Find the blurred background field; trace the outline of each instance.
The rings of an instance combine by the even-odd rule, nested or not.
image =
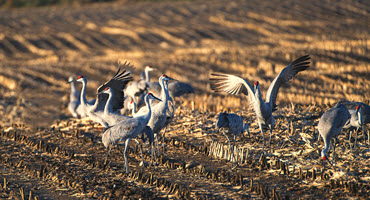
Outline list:
[[[77,7],[70,5],[59,7],[29,7],[22,9],[3,9],[0,13],[0,75],[1,105],[0,110],[6,117],[1,119],[4,123],[21,122],[36,126],[46,126],[53,120],[67,117],[68,113],[65,107],[69,91],[69,85],[64,83],[70,75],[74,76],[83,75],[88,78],[88,96],[93,97],[96,88],[110,77],[115,70],[118,61],[129,60],[135,67],[133,77],[137,80],[146,64],[159,69],[151,74],[156,79],[160,74],[165,73],[184,82],[191,83],[196,89],[196,94],[184,99],[186,105],[195,102],[195,107],[204,110],[238,109],[246,107],[247,103],[244,97],[216,94],[210,90],[208,78],[211,71],[237,74],[252,82],[259,80],[264,91],[283,67],[299,56],[310,54],[312,59],[311,67],[282,88],[277,100],[282,106],[292,103],[307,104],[332,104],[342,99],[366,102],[370,99],[369,30],[368,22],[370,5],[368,1],[277,1],[242,1],[218,1],[169,1],[161,2],[143,1],[126,4],[122,1],[86,4]],[[11,1],[3,1],[2,5]]]

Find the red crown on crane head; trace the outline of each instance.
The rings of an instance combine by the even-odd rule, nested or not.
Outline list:
[[[360,106],[356,106],[356,110],[359,110]]]
[[[255,86],[259,85],[259,83],[260,82],[256,81],[254,83]]]
[[[83,76],[78,76],[77,79],[79,79],[83,78]]]

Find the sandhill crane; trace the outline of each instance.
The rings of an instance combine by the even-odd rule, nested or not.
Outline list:
[[[133,101],[132,100],[129,104],[129,108],[132,112],[132,116],[135,116],[136,114],[136,103]]]
[[[111,104],[111,100],[113,95],[113,91],[110,87],[106,87],[102,92],[99,93],[105,93],[109,95],[108,99],[105,106],[104,113],[104,118],[107,122],[109,126],[113,126],[118,123],[125,120],[132,118],[132,117],[127,116],[116,113],[112,111]],[[147,126],[142,134],[141,140],[142,138],[143,143],[145,143],[145,138],[144,134],[146,135],[149,140],[149,144],[152,145],[153,145],[154,138],[154,134],[152,130],[149,126]],[[143,152],[141,143],[138,140],[134,139],[135,142],[140,146],[142,161],[143,165],[145,165],[144,159],[143,156]]]
[[[71,112],[72,116],[76,118],[84,117],[88,116],[83,111],[83,109],[80,102],[80,93],[76,88],[74,83],[75,81],[72,76],[70,76],[67,83],[71,84],[70,103],[69,101],[68,108],[70,112]],[[89,104],[93,104],[95,103],[95,99],[88,100]]]
[[[103,144],[106,148],[110,146],[107,154],[106,159],[107,160],[113,145],[120,141],[120,140],[125,141],[125,148],[123,153],[125,160],[125,165],[126,173],[129,173],[127,155],[127,149],[130,141],[141,133],[147,129],[147,125],[150,119],[152,114],[151,107],[149,100],[154,99],[162,101],[156,97],[152,93],[148,93],[145,98],[145,103],[148,108],[148,112],[143,115],[125,120],[118,123],[113,126],[108,128],[103,134],[102,139]],[[154,152],[154,149],[151,151]]]
[[[150,83],[150,79],[147,78],[146,80],[142,79],[136,80],[138,81],[133,81],[129,83],[124,91],[125,95],[127,98],[128,102],[133,101],[137,104],[138,107],[141,107],[143,103],[145,94],[148,92]],[[146,66],[144,70],[145,75],[150,73],[148,72],[153,70],[153,68],[149,66]]]
[[[356,110],[348,110],[351,116],[347,121],[343,128],[351,128],[349,129],[355,128],[356,130],[356,136],[355,140],[354,147],[356,147],[358,132],[359,128],[362,128],[362,132],[364,132],[364,130],[363,125],[364,127],[362,111],[360,106],[356,106]],[[349,140],[350,146],[351,151],[352,151],[351,138],[352,134],[352,130],[350,130]]]
[[[162,145],[163,155],[165,152],[165,135],[168,124],[171,122],[174,117],[175,111],[175,106],[173,102],[171,96],[170,98],[168,89],[169,85],[168,80],[165,80],[164,83],[164,87],[166,92],[167,106],[168,108],[166,112],[166,121],[163,126],[164,126],[163,134],[162,139]]]
[[[227,139],[228,141],[230,151],[234,158],[234,150],[236,138],[239,134],[243,134],[246,130],[249,134],[249,127],[247,123],[243,123],[243,119],[238,115],[233,113],[229,113],[225,112],[220,112],[218,115],[216,123],[216,127],[219,128]],[[228,138],[232,136],[234,137],[232,149],[230,143],[230,138]],[[225,130],[229,130],[226,134]]]
[[[123,108],[123,103],[124,97],[123,90],[128,82],[132,80],[132,77],[130,77],[132,66],[129,65],[131,64],[126,62],[122,65],[121,65],[116,73],[109,81],[102,85],[97,89],[98,93],[102,91],[107,87],[111,87],[115,91],[112,97],[112,108],[113,112],[119,112],[119,110]],[[86,99],[86,90],[87,80],[84,76],[80,76],[75,80],[83,84],[81,92],[80,99],[82,105],[85,113],[94,121],[100,123],[103,127],[107,128],[108,124],[104,118],[104,109],[108,96],[105,94],[101,94],[97,95],[96,103],[90,104]]]
[[[190,84],[182,82],[176,81],[172,82],[171,81],[168,85],[169,96],[173,99],[176,97],[179,97],[185,94],[194,93],[194,89],[193,88]],[[152,70],[145,71],[145,79],[150,89],[148,90],[158,93],[162,90],[161,89],[160,84],[157,82],[151,82],[150,80],[150,76],[149,72],[155,69],[153,68],[151,68]],[[151,66],[146,66],[149,67]]]
[[[68,108],[73,117],[77,118],[81,115],[79,113],[78,115],[77,109],[80,104],[80,93],[76,88],[74,84],[73,77],[70,76],[67,83],[70,83],[71,85],[70,101],[68,105]]]
[[[250,85],[248,81],[244,79],[234,75],[217,73],[211,73],[212,77],[210,78],[211,84],[211,89],[217,92],[223,91],[231,94],[236,95],[242,93],[249,97],[249,102],[253,104],[254,108],[257,118],[259,127],[261,131],[263,138],[263,147],[262,152],[264,151],[265,141],[263,130],[265,128],[270,129],[270,137],[269,141],[270,147],[270,153],[271,151],[271,139],[272,131],[275,125],[275,120],[272,114],[276,109],[277,105],[276,104],[277,95],[280,87],[291,79],[299,72],[305,70],[309,67],[309,55],[306,55],[295,60],[282,70],[275,78],[271,83],[266,93],[266,99],[264,103],[258,81],[254,82],[254,88]]]
[[[103,91],[99,92],[98,95],[104,93],[108,94],[108,99],[105,106],[104,113],[104,118],[106,122],[107,122],[109,126],[112,126],[117,123],[121,121],[129,119],[131,117],[123,115],[113,112],[111,103],[112,99],[113,94],[114,96],[114,92],[110,87],[106,87]]]
[[[321,153],[322,160],[326,160],[331,164],[326,154],[329,148],[331,139],[336,137],[340,132],[348,119],[350,119],[350,114],[345,106],[341,104],[337,104],[332,108],[325,112],[321,117],[318,124],[318,130],[324,142],[324,148]],[[335,152],[335,144],[334,146],[333,153]]]
[[[370,124],[370,106],[364,103],[360,102],[354,102],[346,100],[342,100],[344,101],[337,102],[346,106],[348,110],[355,110],[358,105],[360,107],[362,112],[361,112],[363,119],[363,123],[366,124]]]
[[[356,133],[361,126],[362,132],[365,133],[365,131],[364,126],[365,126],[370,123],[370,106],[364,103],[360,102],[354,102],[345,100],[338,102],[346,106],[349,111],[351,114],[351,118],[346,124],[343,128],[357,128]],[[367,130],[368,140],[369,145],[370,143],[370,132],[368,131]],[[356,134],[356,138],[354,146],[356,146],[357,138],[357,134]],[[350,131],[350,141],[352,131]],[[357,108],[358,106],[358,112],[357,110],[356,112]]]
[[[159,133],[164,127],[166,123],[168,106],[169,97],[168,90],[164,87],[165,81],[174,80],[173,78],[169,77],[167,75],[163,75],[159,77],[159,82],[161,86],[162,89],[161,96],[162,101],[152,107],[152,116],[148,124],[152,129],[153,130],[157,145],[156,144],[158,150],[158,135]],[[143,107],[134,115],[141,115],[141,114],[146,112],[147,108]]]

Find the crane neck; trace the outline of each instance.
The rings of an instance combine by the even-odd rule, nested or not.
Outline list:
[[[165,93],[166,91],[166,96],[165,101],[168,102],[166,101],[171,101],[172,103],[172,100],[169,94],[168,85],[168,81],[165,81],[164,83]]]
[[[132,115],[133,117],[136,113],[136,104],[134,101],[133,104],[131,106],[132,111]]]
[[[324,154],[325,156],[329,148],[330,144],[330,140],[326,141],[325,137],[324,139],[323,137],[324,141],[324,148],[321,153],[321,157],[324,157]]]
[[[148,109],[148,112],[144,115],[146,120],[148,120],[148,123],[151,117],[152,112],[151,109],[151,103],[149,99],[149,98],[148,94],[145,99],[145,103]]]
[[[150,76],[149,69],[147,68],[145,68],[145,76],[146,82],[150,82]]]
[[[259,85],[258,87],[257,85],[255,88],[255,92],[254,96],[256,97],[254,97],[256,101],[257,102],[262,104],[263,101],[264,103],[260,89]]]
[[[361,107],[357,112],[358,123],[361,127],[363,124],[363,114],[362,116]]]
[[[159,79],[159,83],[161,87],[161,98],[163,102],[166,102],[166,96],[167,98],[166,89],[164,85],[164,81],[165,82],[161,76]]]
[[[71,101],[78,100],[78,98],[81,98],[77,95],[76,94],[77,90],[75,86],[75,83],[73,81],[69,84],[71,84],[71,88],[70,99]]]
[[[82,87],[80,96],[80,100],[83,106],[84,105],[86,108],[88,104],[87,102],[86,95],[86,90],[87,80],[85,79],[83,79],[82,83]]]
[[[108,97],[104,110],[104,116],[108,116],[111,112],[112,114],[112,108],[111,104],[112,98],[113,93],[111,92],[113,92],[112,90],[109,94],[108,92]]]

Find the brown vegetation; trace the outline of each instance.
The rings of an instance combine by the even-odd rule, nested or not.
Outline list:
[[[0,16],[0,107],[2,129],[0,166],[8,172],[1,171],[1,177],[6,177],[12,190],[8,187],[0,190],[2,197],[19,196],[18,188],[23,187],[27,197],[30,190],[41,198],[60,195],[69,199],[89,197],[135,198],[184,196],[194,198],[264,198],[266,191],[271,195],[273,190],[283,198],[288,195],[291,199],[306,198],[329,198],[337,194],[342,198],[358,197],[366,199],[369,192],[368,145],[364,134],[360,134],[359,147],[355,153],[348,152],[348,141],[343,134],[340,138],[343,148],[338,150],[337,164],[344,172],[331,168],[323,170],[318,151],[323,145],[316,142],[318,117],[341,98],[369,103],[370,97],[369,33],[368,24],[370,5],[365,1],[267,1],[218,0],[214,1],[139,3],[125,4],[120,2],[88,5],[79,7],[49,7],[2,10]],[[130,168],[140,174],[123,175],[123,160],[117,149],[113,152],[109,166],[100,165],[106,151],[100,141],[101,131],[85,120],[70,120],[66,105],[68,101],[69,87],[66,83],[68,76],[83,75],[88,78],[88,96],[94,97],[98,86],[111,77],[116,70],[116,62],[129,60],[135,66],[134,79],[138,78],[145,65],[149,64],[159,69],[153,72],[153,78],[163,73],[194,86],[196,93],[182,99],[182,104],[178,105],[176,118],[169,127],[168,154],[162,158],[163,164],[141,170],[137,165],[139,158],[134,149],[130,155]],[[258,79],[264,92],[271,81],[283,67],[296,58],[307,54],[311,55],[312,65],[307,71],[302,72],[281,89],[278,98],[277,124],[272,141],[277,156],[259,160],[261,142],[254,114],[249,108],[245,97],[211,92],[209,85],[209,73],[214,71],[236,74],[253,82]],[[237,145],[250,153],[249,158],[236,169],[229,171],[231,162],[208,155],[212,142],[224,143],[225,139],[217,134],[213,123],[215,114],[224,109],[241,114],[251,126],[252,138],[240,138]],[[181,167],[184,163],[189,164],[193,159],[196,167],[186,170]],[[20,127],[16,126],[4,132],[12,124],[25,124]],[[37,181],[38,187],[30,185],[31,181]],[[249,187],[252,179],[255,187]],[[314,169],[317,177],[312,178]]]

